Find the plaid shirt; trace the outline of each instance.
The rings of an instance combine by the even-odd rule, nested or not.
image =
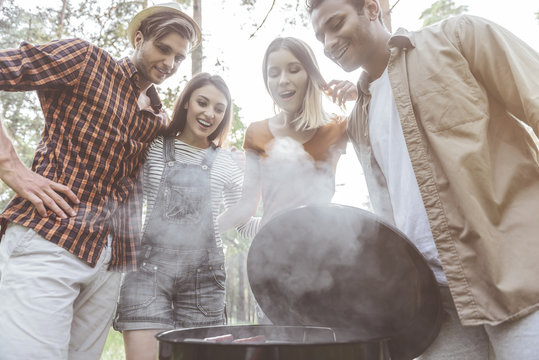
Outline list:
[[[56,41],[38,46],[23,42],[19,48],[0,51],[0,90],[13,91],[36,90],[44,113],[45,125],[32,165],[32,170],[56,182],[67,185],[77,195],[81,202],[74,206],[77,215],[63,220],[50,211],[48,217],[41,217],[30,202],[18,196],[14,197],[2,215],[2,228],[9,221],[32,228],[46,239],[59,245],[94,267],[109,234],[113,234],[113,253],[111,269],[124,271],[135,267],[135,248],[139,235],[140,206],[136,196],[141,188],[138,179],[146,151],[153,139],[163,130],[167,120],[154,87],[148,89],[147,94],[152,101],[153,112],[139,109],[137,101],[141,91],[135,86],[136,68],[128,58],[117,61],[103,50],[82,40],[75,39]]]

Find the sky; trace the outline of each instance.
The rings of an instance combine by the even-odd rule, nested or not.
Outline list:
[[[261,62],[266,47],[275,36],[297,36],[308,42],[314,50],[326,79],[334,78],[356,80],[359,72],[346,73],[323,55],[322,46],[314,37],[314,33],[309,22],[306,27],[283,25],[283,17],[291,17],[292,11],[283,11],[279,6],[286,1],[277,1],[275,7],[264,25],[252,39],[248,39],[253,29],[249,27],[240,28],[234,24],[242,21],[225,19],[244,19],[250,16],[250,20],[258,25],[270,7],[271,1],[258,0],[256,8],[250,13],[244,10],[230,7],[231,0],[226,1],[227,7],[212,6],[220,0],[203,0],[203,17],[202,21],[203,31],[206,41],[205,50],[208,54],[213,46],[223,48],[222,55],[230,70],[225,76],[228,81],[237,104],[243,109],[242,113],[247,123],[255,120],[259,120],[273,113],[272,102],[265,90],[261,74]],[[481,16],[501,24],[539,51],[539,23],[533,14],[539,10],[539,2],[532,0],[513,0],[509,2],[497,0],[455,0],[456,5],[469,5],[469,14]],[[392,15],[393,30],[402,27],[415,31],[421,27],[423,21],[418,19],[422,12],[432,4],[435,0],[400,0],[394,9]],[[397,0],[389,0],[392,5]],[[252,101],[255,97],[259,101]],[[300,0],[301,5],[305,2]]]
[[[261,66],[263,55],[268,44],[277,36],[293,36],[303,39],[313,48],[323,74],[327,80],[336,79],[357,80],[360,71],[346,73],[324,56],[321,44],[316,40],[310,23],[306,17],[302,20],[298,14],[305,13],[303,8],[304,0],[299,0],[300,9],[286,8],[284,4],[297,2],[289,0],[277,0],[265,23],[254,36],[250,37],[269,11],[272,1],[268,0],[258,0],[256,5],[251,11],[236,4],[238,0],[202,0],[202,26],[205,60],[202,71],[218,72],[228,84],[235,102],[241,109],[240,115],[245,125],[274,115],[273,103],[265,89],[262,77]],[[468,5],[468,14],[480,16],[496,22],[510,30],[539,52],[539,23],[535,18],[535,13],[539,11],[539,3],[535,0],[454,0],[456,5]],[[337,191],[333,201],[341,204],[363,207],[368,198],[361,168],[350,145],[345,155],[341,158],[337,170]],[[409,30],[421,29],[422,21],[418,17],[436,0],[399,0],[392,12],[392,30],[403,27]],[[162,86],[174,86],[177,81],[185,75],[190,78],[191,65],[189,60],[182,64],[176,76],[167,80]],[[349,103],[345,112],[326,101],[327,110],[345,116],[353,104]],[[30,9],[35,6],[35,0],[16,0],[16,3]],[[49,0],[46,6],[61,9],[61,0]],[[214,65],[218,59],[224,69],[217,69]],[[295,26],[283,20],[297,19]],[[168,0],[154,1],[149,0],[149,4],[170,1]],[[398,0],[389,0],[390,7]],[[78,0],[69,0],[74,4]]]
[[[248,27],[236,32],[235,20],[231,24],[225,20],[231,14],[233,19],[240,19],[250,16],[251,20],[257,24],[264,18],[271,4],[269,0],[258,0],[256,8],[250,13],[242,10],[216,6],[213,11],[207,4],[211,1],[203,0],[203,14],[202,25],[204,34],[208,41],[205,50],[210,48],[212,43],[218,46],[226,43],[226,62],[230,67],[230,72],[223,75],[230,86],[235,101],[242,109],[241,113],[245,123],[261,120],[274,114],[272,102],[264,87],[261,70],[262,59],[266,48],[275,36],[295,36],[301,38],[312,46],[326,80],[335,79],[346,79],[355,82],[360,72],[347,73],[325,57],[321,45],[315,38],[310,22],[303,26],[291,26],[283,25],[283,18],[291,16],[291,10],[285,11],[279,7],[284,1],[278,1],[263,27],[256,34],[254,38],[248,39],[253,29]],[[539,11],[539,3],[535,0],[514,0],[510,1],[492,0],[455,0],[456,5],[468,5],[468,14],[480,16],[496,22],[505,27],[539,51],[539,23],[535,18],[535,12]],[[363,208],[368,199],[366,187],[361,168],[350,143],[346,154],[340,158],[337,170],[337,190],[333,201],[339,203]],[[400,0],[392,11],[392,26],[394,31],[401,26],[409,30],[421,29],[422,22],[419,18],[422,12],[432,4],[435,0]],[[342,115],[341,110],[326,103],[328,109]],[[347,111],[351,110],[353,104],[348,104]],[[394,4],[396,0],[390,0],[390,6]],[[213,0],[212,3],[220,2]]]

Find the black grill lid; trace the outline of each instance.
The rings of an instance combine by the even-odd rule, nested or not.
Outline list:
[[[352,329],[360,340],[390,338],[389,346],[392,359],[412,359],[420,354],[433,342],[439,331],[441,319],[441,304],[439,292],[434,276],[423,257],[409,240],[397,229],[385,223],[372,213],[353,207],[333,204],[302,207],[279,214],[262,227],[250,246],[247,262],[247,267],[250,285],[257,302],[275,325],[302,325]]]

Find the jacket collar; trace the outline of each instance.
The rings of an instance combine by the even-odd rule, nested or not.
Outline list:
[[[415,48],[415,42],[412,36],[412,33],[407,30],[403,28],[399,28],[390,38],[388,41],[388,47],[391,49],[395,48],[402,49]],[[361,74],[357,83],[357,88],[359,93],[365,95],[370,96],[369,85],[371,80],[368,74],[364,70]]]
[[[403,28],[399,28],[390,38],[387,45],[391,48],[398,48],[402,49],[411,48],[415,48],[415,42],[411,32]]]

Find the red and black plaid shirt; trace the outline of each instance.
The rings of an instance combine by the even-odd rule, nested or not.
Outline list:
[[[10,221],[32,228],[43,237],[64,248],[94,267],[109,234],[113,234],[113,256],[110,268],[121,271],[132,269],[135,264],[136,245],[139,235],[140,205],[133,198],[140,189],[137,179],[147,149],[152,141],[163,129],[167,121],[154,87],[150,87],[147,92],[151,99],[154,112],[139,109],[137,102],[140,91],[135,85],[136,68],[128,58],[117,61],[103,50],[82,40],[77,39],[55,41],[44,45],[36,46],[23,42],[18,49],[0,51],[0,90],[13,91],[36,90],[44,113],[45,125],[32,166],[32,170],[56,182],[69,186],[82,202],[73,206],[78,215],[63,220],[50,211],[48,217],[41,217],[30,202],[16,195],[1,216],[3,227]]]

